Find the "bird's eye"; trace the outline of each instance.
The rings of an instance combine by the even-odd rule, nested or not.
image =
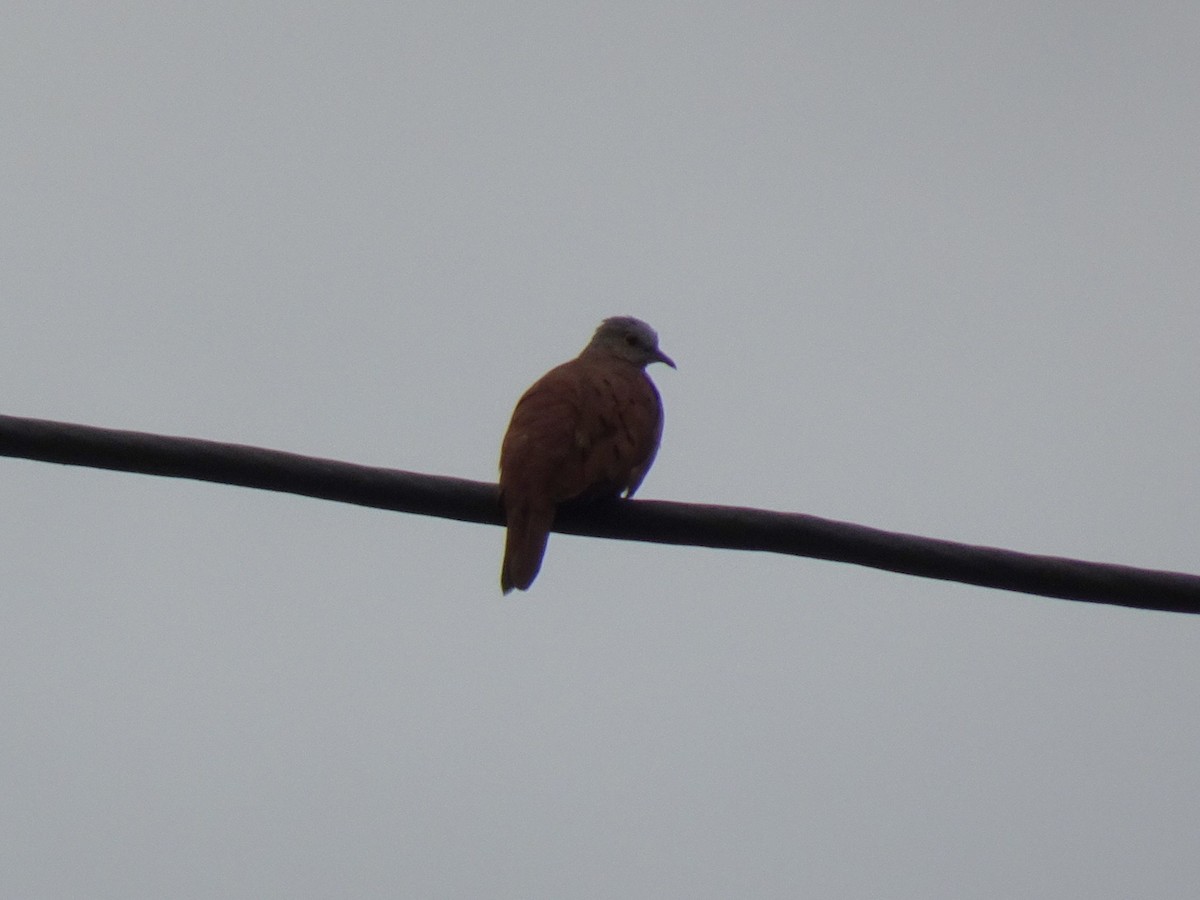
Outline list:
[[[630,346],[637,346],[638,343],[637,338],[635,335],[630,334],[625,336],[625,340],[626,344]]]

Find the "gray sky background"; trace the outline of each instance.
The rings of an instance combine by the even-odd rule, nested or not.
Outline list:
[[[655,369],[668,414],[664,444],[643,496],[785,509],[956,540],[1158,568],[1199,572],[1200,6],[1194,3],[607,3],[75,3],[9,4],[0,16],[0,373],[6,413],[262,445],[364,463],[493,480],[500,437],[515,399],[538,374],[575,354],[603,316],[632,313],[654,324],[680,370]],[[0,895],[8,897],[476,897],[1189,898],[1200,883],[1200,620],[979,590],[800,559],[556,537],[532,593],[499,598],[500,530],[211,485],[0,459]]]

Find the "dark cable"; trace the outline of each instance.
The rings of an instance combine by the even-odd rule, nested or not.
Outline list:
[[[1200,576],[1021,553],[890,532],[808,515],[733,507],[637,500],[564,504],[555,522],[556,531],[584,536],[779,553],[850,563],[901,573],[1037,595],[1161,611],[1200,613]],[[247,446],[0,415],[0,455],[145,474],[194,479],[290,493],[365,506],[493,525],[503,524],[495,484],[360,465]]]

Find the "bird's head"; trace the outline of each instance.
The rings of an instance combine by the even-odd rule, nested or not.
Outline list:
[[[657,333],[643,321],[629,316],[606,318],[597,329],[586,350],[597,350],[617,357],[643,368],[651,363],[661,362],[675,369],[674,361],[659,349]]]

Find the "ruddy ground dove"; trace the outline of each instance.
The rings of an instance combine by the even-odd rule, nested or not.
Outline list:
[[[653,361],[676,366],[658,347],[657,333],[645,323],[630,316],[605,319],[578,357],[549,371],[526,391],[516,405],[502,445],[500,461],[500,492],[508,529],[501,578],[502,592],[528,589],[540,569],[558,503],[569,500],[633,495],[651,466],[661,439],[663,416],[660,396],[644,370]]]

